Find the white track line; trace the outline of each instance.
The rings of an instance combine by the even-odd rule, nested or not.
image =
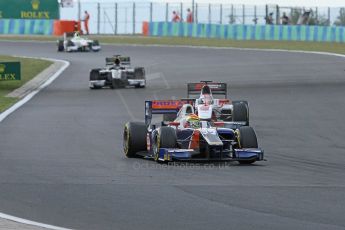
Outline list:
[[[54,74],[46,81],[35,90],[30,93],[23,98],[8,109],[4,111],[4,112],[0,114],[0,121],[1,123],[4,119],[15,111],[31,99],[44,88],[53,82],[56,78],[60,76],[60,74],[71,64],[67,61],[54,59],[44,58],[40,58],[40,59],[52,61],[57,62],[55,61],[62,62],[63,62],[63,66]]]
[[[59,227],[51,225],[41,223],[28,220],[20,218],[5,214],[1,213],[0,214],[0,218],[12,221],[23,224],[34,226],[42,228],[50,229],[55,230],[70,230],[70,229]]]

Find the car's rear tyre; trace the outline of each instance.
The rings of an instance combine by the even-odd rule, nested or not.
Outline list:
[[[255,132],[253,128],[249,126],[242,126],[244,127],[240,127],[238,131],[239,147],[242,148],[258,148],[258,144],[257,139]],[[242,164],[251,164],[255,162],[256,160],[254,159],[250,159],[252,160],[240,160],[239,163]]]
[[[93,49],[93,47],[97,46],[98,48],[99,44],[99,41],[98,40],[94,40],[90,47],[93,52],[97,52],[100,50],[98,49]]]
[[[141,122],[129,122],[125,124],[123,135],[123,149],[126,156],[126,157],[130,158],[137,157],[136,153],[140,151],[145,151],[147,148],[146,137],[147,133],[147,129],[145,123]]]
[[[247,126],[248,124],[249,126],[249,111],[248,104],[244,102],[240,101],[242,102],[234,102],[233,105],[232,120],[235,122],[245,122]]]
[[[59,40],[58,43],[58,52],[60,52],[64,51],[64,45],[63,40]]]
[[[161,127],[158,131],[153,138],[153,147],[154,159],[155,161],[159,161],[159,152],[160,148],[175,148],[177,145],[177,138],[175,129],[171,127]]]

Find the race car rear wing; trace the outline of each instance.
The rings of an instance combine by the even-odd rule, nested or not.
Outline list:
[[[209,86],[211,90],[213,95],[223,95],[226,99],[227,97],[227,84],[225,83],[217,83],[209,81],[201,81],[203,82],[195,83],[188,83],[187,86],[187,95],[189,99],[191,95],[199,95],[201,92],[201,90],[204,85],[208,85]]]
[[[114,64],[116,59],[119,59],[120,61],[120,65],[130,65],[130,57],[120,56],[116,56],[116,55],[113,57],[106,57],[105,59],[107,67],[108,65],[112,65]]]
[[[159,100],[145,101],[145,122],[146,126],[151,124],[152,116],[154,114],[177,114],[181,107],[185,104],[193,104],[195,100],[187,99],[183,99],[179,100]]]

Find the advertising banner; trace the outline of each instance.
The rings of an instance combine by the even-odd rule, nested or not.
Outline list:
[[[21,67],[20,62],[0,62],[0,81],[11,80],[21,80]]]
[[[0,0],[0,18],[23,19],[59,19],[59,5],[57,0],[4,0]]]
[[[143,34],[147,36],[172,37],[185,37],[208,38],[228,39],[235,40],[257,40],[264,41],[262,40],[279,41],[300,41],[323,42],[340,42],[345,43],[345,27],[337,26],[319,26],[297,25],[249,25],[231,24],[227,25],[223,24],[186,23],[182,22],[178,23],[168,22],[143,22]]]

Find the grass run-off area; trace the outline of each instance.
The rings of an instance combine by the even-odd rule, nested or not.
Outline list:
[[[4,56],[0,55],[0,62],[10,62],[15,61],[15,62],[19,61],[21,64],[21,81],[0,81],[0,113],[18,101],[19,98],[6,97],[7,94],[16,89],[20,87],[28,81],[30,80],[46,68],[50,66],[52,62],[44,60],[35,59],[27,58],[20,58],[8,56]]]
[[[306,51],[311,51],[328,52],[341,54],[345,54],[345,44],[341,43],[315,42],[286,41],[255,41],[251,40],[247,41],[230,40],[224,39],[191,38],[169,37],[156,37],[134,36],[91,35],[88,38],[100,40],[101,45],[105,43],[110,44],[124,44],[163,45],[180,45],[199,46],[222,47],[250,48],[267,49],[301,50]],[[55,41],[61,37],[53,36],[15,36],[1,35],[0,40],[20,40],[43,41]]]

